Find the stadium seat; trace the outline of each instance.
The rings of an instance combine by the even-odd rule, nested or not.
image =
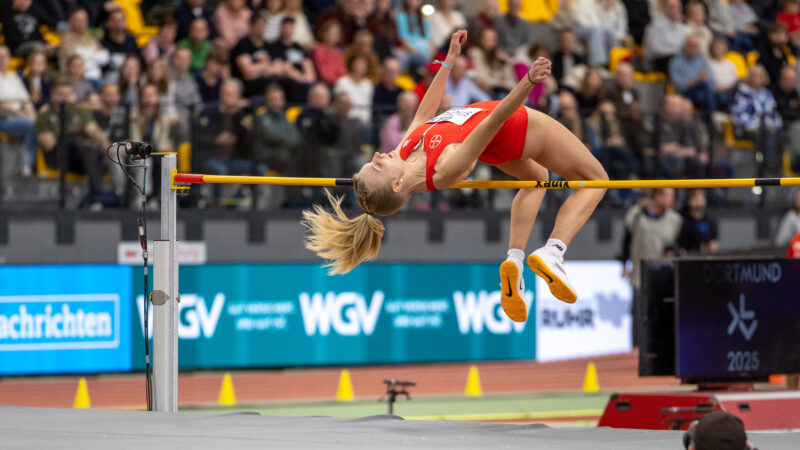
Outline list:
[[[411,76],[403,74],[397,77],[396,81],[396,85],[402,89],[406,91],[413,91],[417,85]]]
[[[302,111],[302,107],[298,106],[293,106],[286,109],[286,116],[287,120],[291,123],[296,123],[298,117]]]
[[[740,139],[735,136],[733,128],[733,123],[729,121],[724,124],[723,134],[725,143],[731,147],[751,150],[755,150],[755,144],[753,141],[745,139]]]
[[[629,60],[633,56],[633,51],[628,48],[624,47],[616,47],[612,48],[609,54],[609,72],[614,73],[616,72],[618,66],[621,62]]]
[[[724,55],[724,59],[725,59],[733,63],[736,69],[737,75],[740,80],[746,78],[748,70],[748,65],[743,56],[738,52],[734,51],[730,51]]]
[[[177,163],[177,167],[179,172],[187,173],[191,172],[191,163],[192,147],[191,142],[183,142],[178,145]]]
[[[40,31],[42,35],[44,40],[53,47],[57,47],[60,43],[60,34],[48,26],[44,25],[40,27]]]
[[[142,47],[159,32],[159,28],[155,26],[147,26],[141,13],[140,4],[142,0],[114,0],[122,8],[125,13],[128,31],[136,37],[137,46]]]
[[[789,152],[784,151],[782,154],[782,161],[783,175],[786,177],[796,177],[800,176],[800,174],[794,172],[791,168],[791,156]]]
[[[44,179],[56,179],[60,177],[60,171],[48,167],[45,161],[44,152],[40,147],[37,151],[36,160],[36,172],[38,177]],[[64,179],[68,182],[86,182],[89,176],[75,173],[67,173]]]

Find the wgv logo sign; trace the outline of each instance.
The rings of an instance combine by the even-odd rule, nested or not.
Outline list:
[[[338,334],[344,336],[355,336],[363,333],[368,336],[373,333],[384,301],[384,293],[380,291],[375,291],[369,304],[361,294],[354,292],[344,292],[340,293],[328,292],[324,295],[320,293],[309,294],[301,293],[299,297],[305,331],[308,336],[312,336],[318,333],[323,336],[327,336],[332,328]]]
[[[518,333],[523,331],[526,323],[513,322],[502,309],[500,299],[500,291],[487,292],[481,291],[477,293],[455,291],[453,295],[453,300],[457,317],[458,326],[460,333],[465,335],[470,333],[481,334],[484,329],[494,334],[509,334],[513,330]],[[533,296],[532,292],[526,291],[525,296],[528,305],[532,305]]]
[[[120,331],[120,299],[118,294],[85,294],[83,295],[54,295],[0,296],[0,351],[21,351],[92,349],[107,349],[119,347]]]
[[[225,294],[217,293],[212,302],[210,308],[206,304],[204,298],[195,294],[181,294],[178,311],[179,316],[178,327],[178,334],[180,339],[198,339],[201,335],[206,338],[213,338],[225,301]],[[144,333],[144,296],[140,295],[137,300],[141,328]],[[153,336],[153,305],[150,305],[148,311],[149,321],[148,338]]]

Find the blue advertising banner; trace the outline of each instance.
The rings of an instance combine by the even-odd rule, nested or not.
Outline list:
[[[0,266],[0,375],[24,374],[129,371],[131,367],[131,267],[111,265],[61,265],[57,266]]]
[[[200,266],[185,266],[180,269],[179,363],[181,368],[255,367],[340,364],[365,364],[510,359],[533,359],[535,355],[535,316],[522,324],[512,322],[501,310],[498,271],[496,264],[365,264],[345,276],[328,276],[320,264],[215,264]],[[134,368],[143,368],[143,296],[138,282],[134,284],[137,308],[134,345]],[[141,277],[141,268],[134,268],[134,277]],[[533,303],[533,292],[528,291],[528,299]]]
[[[711,377],[731,379],[776,373],[795,373],[800,371],[800,354],[795,349],[800,339],[800,260],[680,260],[676,261],[676,330],[677,376],[695,378]]]

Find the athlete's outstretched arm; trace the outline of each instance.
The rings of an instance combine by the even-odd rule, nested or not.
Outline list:
[[[446,85],[451,71],[443,65],[438,71],[421,101],[414,118],[408,129],[409,132],[434,117],[438,110],[445,92]],[[467,30],[458,30],[451,35],[451,39],[447,55],[444,62],[451,67],[455,64],[456,59],[460,56],[462,46],[467,40]]]
[[[540,57],[533,64],[526,77],[523,77],[517,85],[477,127],[470,133],[458,150],[451,155],[437,171],[443,178],[443,183],[448,186],[457,182],[471,169],[481,154],[503,124],[524,102],[535,85],[545,80],[550,73],[551,63],[546,58]]]

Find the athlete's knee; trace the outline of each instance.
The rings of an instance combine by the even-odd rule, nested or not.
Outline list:
[[[548,180],[549,178],[549,174],[548,170],[544,167],[540,165],[537,165],[537,167],[532,169],[532,173],[533,177],[532,179],[537,180]]]

